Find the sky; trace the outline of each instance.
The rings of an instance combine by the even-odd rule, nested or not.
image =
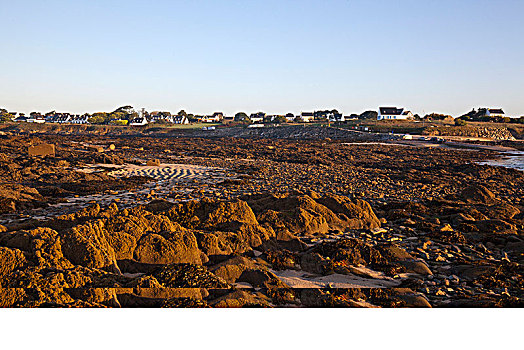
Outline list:
[[[524,1],[518,0],[397,0],[334,0],[192,1],[132,0],[50,0],[46,1],[0,0],[0,108],[21,112],[56,110],[75,113],[111,111],[122,105],[175,112],[182,109],[195,114],[250,112],[283,113],[335,108],[347,115],[386,106],[403,107],[421,115],[434,112],[457,116],[479,107],[501,107],[511,116],[524,116]]]

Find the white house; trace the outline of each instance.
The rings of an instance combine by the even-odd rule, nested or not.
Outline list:
[[[76,115],[72,117],[71,118],[69,121],[70,123],[77,124],[88,124],[89,115],[85,114],[83,115]]]
[[[250,115],[250,119],[252,123],[260,123],[264,121],[264,117],[267,115],[263,112],[259,112],[257,113],[253,113]]]
[[[149,114],[149,118],[150,122],[164,121],[169,123],[173,123],[175,118],[168,113],[155,111]]]
[[[28,118],[22,113],[12,121],[17,122],[27,122],[27,120]]]
[[[172,122],[176,124],[189,124],[189,119],[184,115],[178,115],[174,117],[173,116]]]
[[[301,112],[300,119],[301,123],[302,122],[308,123],[313,121],[314,119],[314,113],[312,112]]]
[[[224,117],[224,114],[221,112],[216,112],[209,116],[209,115],[202,118],[202,122],[207,123],[217,123],[221,122]]]
[[[129,124],[129,126],[143,126],[148,124],[146,117],[142,116],[141,116],[133,119]]]
[[[202,118],[202,122],[207,123],[219,123],[223,118],[223,113],[219,112],[215,112],[214,114],[209,116],[209,115]]]
[[[342,122],[346,121],[346,117],[339,113],[330,113],[328,117],[328,120],[331,122]]]
[[[43,116],[37,116],[35,117],[31,117],[26,120],[26,122],[31,123],[45,123],[46,120],[45,119]]]
[[[501,108],[487,108],[486,107],[484,116],[495,117],[504,117],[505,115],[505,114]]]
[[[401,120],[412,119],[413,115],[411,111],[406,111],[402,108],[390,107],[379,107],[379,114],[378,112],[377,120],[387,120],[396,119]]]

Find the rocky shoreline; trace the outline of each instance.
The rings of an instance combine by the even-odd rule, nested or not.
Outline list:
[[[524,245],[523,175],[517,170],[475,164],[496,156],[493,151],[436,148],[354,143],[363,141],[358,133],[310,140],[274,137],[141,137],[82,135],[5,135],[0,141],[0,188],[0,306],[9,307],[450,307],[522,306]],[[216,170],[196,176],[165,175],[165,171],[147,172],[146,162],[154,158],[161,164],[177,164]],[[50,142],[56,146],[56,156],[30,157],[26,147]],[[128,164],[145,171],[112,173],[114,167]]]

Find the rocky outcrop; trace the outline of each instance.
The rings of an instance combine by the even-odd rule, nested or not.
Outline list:
[[[26,260],[22,252],[17,249],[13,249],[5,247],[0,247],[0,288],[7,286],[6,280],[10,274],[16,270],[22,268],[26,264]]]
[[[428,128],[424,129],[423,134],[430,135],[453,136],[475,137],[480,138],[486,138],[496,140],[515,140],[515,138],[511,132],[507,128],[503,127],[485,127],[463,126],[461,127],[436,127]]]
[[[196,238],[193,233],[181,228],[177,231],[161,231],[159,234],[151,233],[143,235],[137,243],[134,253],[135,260],[141,263],[154,264],[162,264],[185,263],[202,264],[201,251],[199,250]]]
[[[314,194],[312,196],[284,194],[285,195],[256,196],[249,199],[249,204],[255,212],[259,222],[271,226],[280,237],[289,233],[296,235],[310,235],[318,233],[326,233],[332,230],[343,231],[349,229],[376,228],[380,226],[380,222],[371,209],[368,203],[361,200],[352,200],[346,197],[338,196],[327,196],[321,198]]]

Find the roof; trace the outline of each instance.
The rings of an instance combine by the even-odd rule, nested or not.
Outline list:
[[[403,111],[403,108],[389,107],[381,107],[379,108],[381,116],[382,115],[402,115]]]
[[[501,109],[489,109],[490,114],[491,113],[498,114],[504,114],[503,110]]]
[[[314,113],[312,112],[303,112],[302,111],[301,116],[309,116],[313,117],[314,115]]]

